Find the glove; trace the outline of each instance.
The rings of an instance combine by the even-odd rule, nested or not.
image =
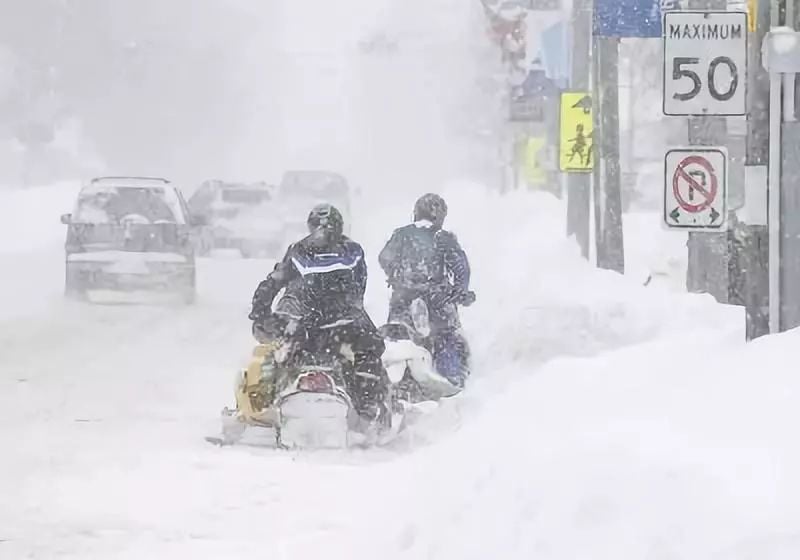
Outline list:
[[[248,318],[252,321],[261,321],[268,317],[272,314],[269,309],[265,310],[262,306],[256,305],[254,304],[251,309],[250,313],[248,314]]]
[[[458,288],[452,288],[452,289],[434,294],[431,298],[430,302],[432,307],[439,308],[451,303],[459,305],[468,306],[475,302],[476,297],[474,292],[470,291],[463,291]]]
[[[460,305],[467,307],[473,304],[476,300],[476,295],[472,290],[464,292],[459,293],[455,302]]]

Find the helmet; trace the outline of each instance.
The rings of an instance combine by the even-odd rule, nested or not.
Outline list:
[[[419,198],[416,202],[414,208],[414,221],[427,220],[433,223],[436,228],[442,228],[447,212],[447,204],[441,196],[432,193],[428,193]]]
[[[344,228],[343,217],[339,210],[330,204],[324,203],[315,206],[310,212],[307,219],[307,225],[310,233],[314,234],[318,232],[326,234],[326,236],[342,236]]]

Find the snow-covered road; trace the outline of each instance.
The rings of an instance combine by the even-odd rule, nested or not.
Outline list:
[[[713,551],[736,542],[721,534],[706,539],[697,523],[748,525],[758,505],[762,524],[772,518],[767,508],[787,507],[787,497],[760,498],[771,454],[740,467],[765,426],[758,424],[740,442],[725,430],[725,421],[743,421],[729,404],[709,415],[700,395],[715,396],[714,370],[707,371],[706,347],[737,346],[740,313],[709,303],[707,299],[642,288],[636,281],[592,270],[559,235],[563,228],[559,203],[546,195],[496,196],[475,185],[456,184],[451,223],[473,258],[479,303],[464,313],[479,364],[469,390],[391,449],[347,452],[289,453],[248,447],[217,450],[201,440],[217,428],[218,408],[230,401],[232,374],[251,347],[245,315],[253,287],[271,264],[263,261],[205,260],[200,263],[200,299],[195,307],[83,305],[60,299],[62,276],[36,268],[48,258],[59,262],[61,239],[41,240],[20,260],[20,242],[1,250],[5,287],[26,285],[24,279],[42,275],[40,293],[18,290],[17,303],[42,299],[39,307],[16,306],[0,319],[0,448],[4,449],[0,472],[0,552],[3,558],[104,559],[228,558],[260,553],[289,558],[374,558],[483,558],[496,549],[509,558],[574,558],[598,549],[595,558],[642,557],[659,547],[676,552]],[[679,511],[679,503],[694,496],[713,510],[729,508],[724,520]],[[477,209],[507,214],[509,221],[479,230],[468,226]],[[385,305],[380,275],[372,274],[369,309],[379,318]],[[559,359],[541,367],[553,355],[585,355],[652,340],[604,358]],[[693,369],[672,366],[677,348],[698,368],[699,396],[691,391]],[[38,209],[38,219],[57,219],[63,200]],[[748,386],[747,376],[737,375],[737,387],[721,393],[739,399]],[[716,456],[705,447],[725,435],[726,451]],[[739,496],[736,476],[744,472],[754,478]],[[746,509],[730,508],[731,493],[750,502]],[[772,393],[750,396],[761,407]],[[776,408],[770,418],[785,420],[786,409]],[[384,236],[374,234],[366,246],[379,245]],[[391,208],[375,224],[394,217]]]

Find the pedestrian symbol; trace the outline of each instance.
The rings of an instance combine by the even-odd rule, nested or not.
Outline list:
[[[561,171],[572,172],[590,172],[593,167],[593,133],[592,110],[592,99],[590,94],[581,92],[562,93],[561,102],[559,156]]]
[[[582,168],[591,167],[591,147],[592,149],[591,138],[585,134],[583,123],[576,126],[575,136],[567,141],[571,143],[571,148],[568,162],[571,166],[578,165]],[[577,164],[574,160],[576,156],[578,156]]]

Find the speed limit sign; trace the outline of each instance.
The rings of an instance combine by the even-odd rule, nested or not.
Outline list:
[[[667,12],[664,16],[664,48],[663,111],[666,116],[700,116],[704,115],[739,116],[746,114],[747,65],[747,14],[743,12]]]

